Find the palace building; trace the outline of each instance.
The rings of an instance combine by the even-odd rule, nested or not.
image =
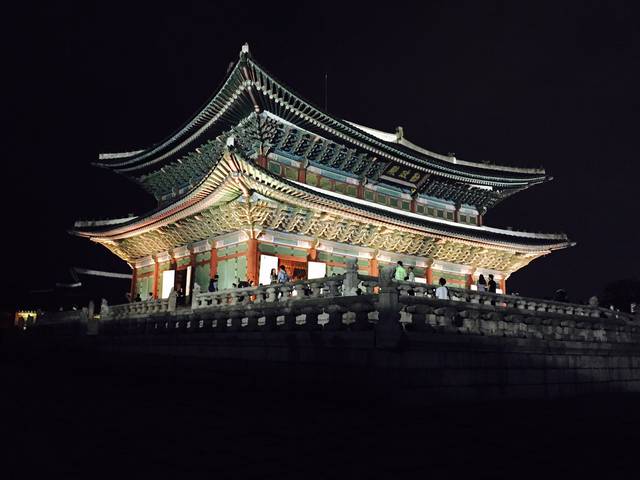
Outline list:
[[[543,169],[520,168],[465,161],[422,148],[405,139],[402,128],[391,134],[340,119],[313,105],[266,71],[253,59],[246,44],[219,88],[202,109],[174,134],[152,147],[129,152],[100,154],[98,165],[126,176],[157,199],[157,208],[143,215],[109,220],[76,222],[72,233],[101,244],[130,264],[133,271],[132,295],[166,297],[172,288],[182,287],[188,296],[196,281],[204,291],[217,273],[221,289],[245,280],[268,284],[270,270],[284,264],[291,278],[316,278],[343,273],[349,259],[356,259],[359,273],[377,276],[379,267],[402,260],[406,266],[414,266],[416,281],[436,284],[441,276],[454,286],[472,286],[480,274],[493,274],[504,293],[508,276],[537,258],[572,244],[565,235],[532,233],[489,227],[483,221],[486,212],[500,201],[531,186],[550,180]]]

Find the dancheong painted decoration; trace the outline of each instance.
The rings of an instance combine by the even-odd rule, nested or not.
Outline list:
[[[487,227],[482,221],[486,211],[504,199],[531,186],[550,180],[543,169],[517,168],[465,161],[422,148],[406,140],[402,128],[391,134],[336,118],[301,97],[255,62],[245,44],[237,61],[209,102],[177,132],[150,148],[122,153],[101,154],[97,165],[114,171],[134,181],[158,200],[158,208],[143,215],[111,220],[75,222],[73,233],[104,245],[133,267],[132,295],[165,297],[172,287],[183,287],[188,295],[196,281],[203,290],[217,274],[219,289],[244,281],[269,284],[271,269],[284,265],[290,278],[312,278],[342,273],[349,258],[356,259],[359,273],[377,275],[379,267],[399,261],[414,268],[416,281],[435,283],[442,276],[453,286],[472,286],[480,274],[493,274],[503,292],[508,276],[538,257],[572,244],[565,235],[532,233]]]

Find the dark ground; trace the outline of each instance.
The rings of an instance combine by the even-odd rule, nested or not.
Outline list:
[[[315,386],[293,385],[273,391],[252,381],[243,372],[227,373],[214,366],[204,368],[166,357],[158,360],[73,351],[47,353],[30,350],[17,351],[5,342],[0,353],[2,459],[0,474],[3,479],[46,477],[199,478],[354,478],[482,478],[634,478],[640,450],[640,395],[593,396],[551,401],[509,401],[487,404],[411,407],[387,400],[370,400],[371,395],[343,387],[322,392]]]

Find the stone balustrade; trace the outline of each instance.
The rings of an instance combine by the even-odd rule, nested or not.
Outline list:
[[[397,282],[388,274],[377,277],[359,275],[353,268],[343,275],[310,280],[201,293],[197,283],[192,293],[190,305],[176,309],[176,294],[172,291],[169,298],[111,306],[103,301],[100,311],[100,332],[123,332],[152,333],[174,331],[196,332],[201,331],[300,329],[317,330],[364,330],[376,327],[395,337],[408,330],[555,339],[637,341],[640,322],[638,317],[598,307],[448,287],[450,300],[440,300],[435,297],[436,286],[409,282]],[[379,319],[385,319],[379,326]]]
[[[101,316],[105,319],[117,319],[141,316],[145,316],[158,313],[172,312],[176,310],[176,304],[177,298],[173,289],[167,299],[156,299],[117,305],[109,306],[103,303],[101,310]]]
[[[195,287],[192,296],[192,310],[230,305],[242,305],[266,303],[280,303],[288,301],[315,298],[335,297],[349,294],[349,292],[343,292],[344,275],[319,279],[291,282],[280,284],[262,285],[255,287],[229,289],[213,292],[200,292],[200,286]]]

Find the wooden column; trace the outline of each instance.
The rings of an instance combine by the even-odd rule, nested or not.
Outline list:
[[[477,217],[477,222],[478,226],[482,226],[483,224],[483,216],[479,214]]]
[[[258,241],[254,238],[250,238],[247,242],[247,250],[246,254],[247,262],[247,281],[253,281],[254,285],[258,285],[258,278],[259,274],[258,265]]]
[[[213,279],[217,273],[218,257],[217,253],[217,249],[215,245],[215,241],[214,243],[213,241],[211,249],[210,264],[210,278]]]
[[[369,265],[369,275],[374,276],[379,276],[379,269],[378,260],[374,255],[372,259],[370,260]]]
[[[465,287],[466,289],[470,289],[473,284],[474,284],[473,273],[470,273],[466,275]]]
[[[307,261],[317,261],[317,251],[316,244],[313,244],[315,245],[308,249],[307,254]]]
[[[267,168],[267,160],[266,156],[262,155],[259,155],[257,159],[257,164],[262,167],[265,168]]]
[[[412,198],[410,204],[410,211],[414,213],[416,213],[417,200],[414,198]]]
[[[158,294],[159,274],[159,264],[157,258],[154,258],[154,266],[153,287],[153,298],[156,299],[158,298]]]
[[[301,183],[306,183],[306,175],[307,171],[306,170],[306,166],[303,164],[302,163],[298,171],[298,181]]]
[[[506,285],[506,277],[505,279],[504,277],[500,279],[499,284],[501,291],[502,289],[503,294],[507,294]]]
[[[429,265],[426,269],[426,281],[428,285],[434,284],[433,283],[433,276],[432,267],[430,266]]]

